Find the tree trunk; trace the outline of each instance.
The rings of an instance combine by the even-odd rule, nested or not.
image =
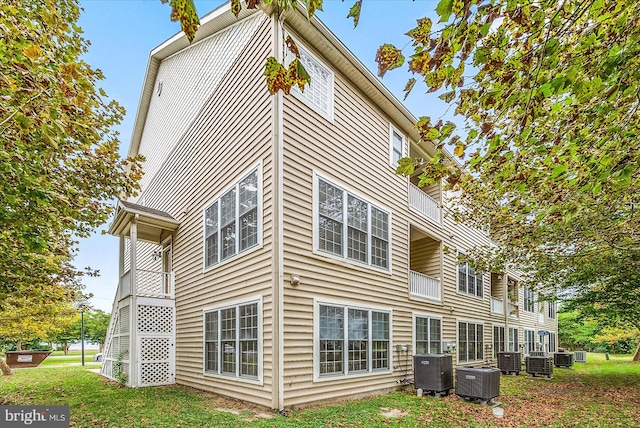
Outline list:
[[[64,355],[68,355],[69,349],[69,343],[65,341],[66,342],[62,342],[62,348]]]
[[[0,358],[0,368],[2,371],[3,375],[8,376],[13,374],[11,369],[6,363],[4,359]]]
[[[633,358],[633,361],[640,361],[640,344],[639,344],[637,349]]]

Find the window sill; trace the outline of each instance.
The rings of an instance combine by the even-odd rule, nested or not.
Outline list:
[[[345,381],[345,380],[362,378],[374,376],[393,375],[393,370],[389,369],[381,369],[368,372],[355,372],[348,374],[324,375],[318,376],[314,376],[313,383],[318,383],[334,381]]]
[[[203,273],[207,273],[216,269],[224,266],[232,262],[250,254],[263,248],[263,244],[264,243],[260,242],[228,258],[221,261],[216,264],[206,267],[205,268],[203,262]]]
[[[472,298],[479,301],[484,301],[484,297],[482,296],[478,296],[476,295],[463,292],[456,289],[456,293],[459,295],[467,297]]]
[[[358,267],[363,269],[389,275],[393,274],[391,268],[386,269],[354,260],[346,258],[316,249],[311,253],[319,259],[334,261],[338,264],[349,268]]]
[[[263,380],[259,378],[238,377],[233,375],[229,375],[216,373],[205,371],[203,371],[204,376],[208,378],[214,378],[222,380],[226,380],[232,382],[239,382],[259,386],[263,386]]]

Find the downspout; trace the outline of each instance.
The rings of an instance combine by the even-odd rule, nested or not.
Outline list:
[[[272,408],[280,410],[284,410],[284,324],[283,303],[284,299],[283,282],[283,150],[283,95],[280,90],[273,97],[272,105],[273,123],[272,134],[273,148],[272,152],[273,182],[273,238],[272,255],[273,265],[272,283],[273,307],[273,316],[277,318],[273,320],[273,349]],[[271,15],[273,28],[273,53],[281,64],[284,60],[283,31],[279,16],[279,10],[277,6]]]

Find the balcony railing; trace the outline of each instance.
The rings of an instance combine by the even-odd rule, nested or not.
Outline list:
[[[174,272],[167,272],[153,271],[138,269],[136,272],[136,293],[140,296],[153,297],[170,298],[174,297]]]
[[[519,316],[519,306],[511,302],[508,302],[507,305],[508,315],[512,317],[518,318]]]
[[[410,271],[410,294],[417,297],[426,298],[434,300],[441,300],[441,294],[440,279],[436,278],[414,271]]]
[[[491,313],[499,315],[504,315],[504,308],[503,301],[504,300],[492,297],[490,298],[491,302]]]
[[[410,206],[422,214],[429,219],[434,221],[440,224],[441,218],[441,210],[438,202],[418,187],[411,183],[409,183],[409,200]]]

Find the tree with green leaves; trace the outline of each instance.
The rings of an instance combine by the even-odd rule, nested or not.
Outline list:
[[[0,169],[3,178],[0,182],[0,325],[6,326],[13,318],[15,308],[10,302],[23,302],[25,306],[39,307],[57,304],[62,308],[79,298],[82,288],[80,280],[83,273],[72,265],[74,246],[78,238],[87,236],[98,226],[106,221],[112,209],[109,203],[114,196],[127,196],[137,189],[141,158],[121,159],[118,153],[118,134],[112,130],[121,120],[125,110],[96,86],[104,75],[98,70],[93,69],[81,58],[87,51],[88,43],[81,35],[77,22],[80,11],[76,0],[7,0],[0,3],[0,156]]]
[[[101,352],[106,339],[106,336],[110,320],[110,314],[98,309],[94,309],[85,314],[85,339],[100,346]]]
[[[607,351],[616,354],[625,354],[636,348],[636,344],[640,341],[640,331],[636,328],[614,327],[604,327],[600,333],[594,336],[593,341],[594,343],[604,345]]]
[[[47,340],[57,345],[59,345],[65,355],[68,355],[69,349],[72,344],[77,343],[81,341],[81,326],[80,315],[76,314],[72,324],[68,325],[67,327],[47,336]]]
[[[587,317],[579,311],[572,311],[560,310],[558,313],[558,340],[559,346],[567,348],[571,350],[592,350],[593,346],[592,342],[594,337],[599,330],[598,322]]]
[[[17,350],[22,350],[24,346],[37,339],[48,340],[69,328],[80,319],[77,310],[70,304],[62,304],[60,298],[52,298],[49,303],[41,302],[35,305],[29,296],[18,296],[12,295],[3,301],[2,323],[0,323],[0,337],[3,341],[14,343]],[[59,286],[54,290],[59,293],[67,293],[63,286]],[[53,292],[54,288],[48,291]]]

